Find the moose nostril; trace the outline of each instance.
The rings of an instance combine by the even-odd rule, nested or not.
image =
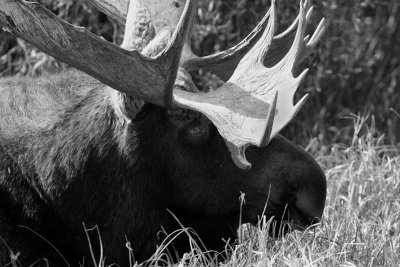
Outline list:
[[[308,227],[318,223],[321,219],[325,200],[317,199],[312,195],[304,192],[297,194],[296,198],[292,204],[293,205],[290,210],[292,214],[288,214],[293,222],[297,228],[301,228],[303,230]]]
[[[294,224],[301,230],[305,230],[305,229],[315,225],[320,222],[320,217],[310,216],[307,214],[299,210],[298,210],[294,219]]]
[[[317,164],[313,161],[307,165],[309,166],[303,169],[304,171],[300,179],[301,182],[295,191],[294,198],[292,202],[292,209],[295,216],[294,221],[296,222],[304,228],[308,228],[312,225],[314,225],[320,221],[322,217],[325,205],[326,195],[326,178],[324,173]],[[303,161],[302,167],[307,166]]]

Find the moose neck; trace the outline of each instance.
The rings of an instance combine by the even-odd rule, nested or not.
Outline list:
[[[116,123],[116,117],[106,91],[99,85],[72,102],[55,122],[51,122],[54,126],[38,135],[17,141],[25,152],[15,160],[20,163],[21,173],[31,176],[40,197],[47,203],[51,203],[55,217],[66,223],[71,232],[77,234],[82,242],[73,245],[83,249],[88,247],[84,238],[82,221],[90,228],[95,225],[99,226],[107,257],[112,262],[122,262],[128,259],[127,252],[124,248],[126,237],[129,241],[142,240],[152,240],[152,244],[136,243],[132,245],[138,254],[148,246],[156,247],[156,234],[159,229],[158,225],[166,225],[168,219],[164,207],[152,206],[150,210],[144,209],[137,203],[166,203],[165,199],[158,201],[151,199],[162,195],[153,185],[158,183],[160,190],[168,185],[161,184],[166,179],[159,179],[162,168],[156,165],[164,161],[152,156],[156,167],[150,168],[145,164],[151,155],[157,155],[156,150],[159,146],[142,137],[141,132],[145,132],[151,140],[157,139],[150,134],[154,124],[144,124],[145,129],[140,129],[134,124],[124,124]],[[149,217],[148,221],[155,221],[154,225],[145,225],[134,218]],[[91,241],[95,245],[99,241],[94,237]],[[156,121],[158,114],[149,119]],[[60,230],[56,224],[53,229]],[[43,229],[36,229],[39,233]],[[116,253],[107,255],[111,251]],[[156,132],[157,137],[162,135]],[[75,203],[80,203],[78,208]]]

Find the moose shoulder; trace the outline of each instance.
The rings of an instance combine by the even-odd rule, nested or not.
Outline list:
[[[326,178],[315,160],[302,150],[277,134],[299,110],[305,98],[293,107],[292,98],[302,76],[293,77],[292,71],[316,44],[324,29],[323,20],[311,38],[304,36],[304,29],[311,12],[308,2],[301,4],[299,17],[287,31],[275,37],[275,7],[273,1],[269,12],[246,40],[229,50],[203,58],[194,57],[188,43],[196,1],[161,1],[157,0],[91,1],[104,12],[126,20],[124,43],[120,48],[58,19],[38,4],[16,0],[2,0],[0,4],[0,24],[55,57],[80,70],[69,70],[60,74],[35,78],[3,78],[0,82],[0,264],[5,265],[14,260],[24,266],[44,257],[54,266],[75,265],[84,258],[87,263],[91,257],[83,224],[99,227],[107,261],[128,265],[128,252],[125,247],[126,240],[130,241],[136,260],[143,261],[152,255],[160,241],[157,234],[162,227],[169,233],[180,227],[170,212],[177,216],[182,224],[194,228],[209,249],[220,249],[224,244],[223,239],[235,239],[239,220],[241,192],[245,193],[246,203],[243,208],[242,221],[255,224],[261,215],[291,222],[296,229],[303,229],[320,220],[324,208],[326,189]],[[218,90],[207,93],[198,92],[188,72],[201,68],[213,72],[226,81]],[[177,249],[184,253],[185,245],[178,243]]]

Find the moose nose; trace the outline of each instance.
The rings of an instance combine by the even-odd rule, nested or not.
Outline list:
[[[319,165],[314,158],[302,149],[285,138],[278,135],[272,140],[264,151],[265,153],[263,157],[259,157],[260,150],[248,148],[248,157],[254,164],[255,181],[261,183],[252,183],[254,190],[249,192],[261,192],[258,194],[254,194],[254,199],[248,200],[252,195],[247,193],[247,203],[255,203],[254,206],[257,206],[256,212],[260,215],[265,209],[265,199],[268,204],[266,209],[270,215],[276,218],[278,225],[281,222],[288,222],[293,225],[295,229],[304,229],[320,221],[324,210],[326,194],[326,178],[324,173]],[[249,217],[256,221],[257,216],[250,212]],[[264,178],[259,179],[261,173]],[[256,164],[257,160],[262,163]],[[255,169],[260,165],[260,169]],[[258,199],[257,196],[263,196]]]
[[[296,199],[293,206],[289,207],[289,221],[293,223],[294,229],[299,230],[303,230],[320,222],[323,212],[323,208],[315,206],[315,201],[309,199],[309,195],[300,195],[298,199]]]
[[[323,212],[325,204],[326,192],[326,178],[324,172],[317,166],[314,168],[308,168],[309,171],[305,173],[304,182],[298,189],[292,202],[289,206],[289,220],[293,222],[294,227],[299,230],[303,230],[319,222],[320,222]]]

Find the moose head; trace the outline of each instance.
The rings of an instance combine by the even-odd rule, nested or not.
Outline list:
[[[36,78],[4,78],[0,82],[0,235],[5,245],[0,245],[0,264],[7,263],[9,251],[21,251],[19,261],[29,264],[37,257],[46,257],[62,265],[65,260],[74,265],[79,260],[90,255],[82,224],[97,225],[101,233],[105,254],[110,262],[125,263],[128,258],[125,243],[129,240],[136,258],[142,262],[154,252],[158,243],[157,233],[162,227],[170,233],[179,226],[169,212],[174,213],[183,225],[194,228],[209,249],[219,249],[224,245],[222,239],[235,239],[239,222],[240,194],[246,194],[241,221],[256,224],[260,216],[291,222],[294,229],[304,229],[320,220],[324,208],[326,189],[325,175],[313,158],[278,133],[297,113],[306,100],[306,96],[293,106],[294,93],[307,71],[295,77],[294,70],[316,45],[326,27],[323,19],[312,36],[304,36],[312,11],[309,3],[301,1],[299,15],[290,27],[279,35],[275,35],[276,21],[274,0],[268,13],[249,35],[234,47],[210,56],[196,57],[189,46],[196,8],[196,0],[87,0],[103,12],[126,24],[123,45],[119,47],[80,28],[62,21],[39,4],[20,0],[1,0],[0,5],[0,25],[52,56],[79,70],[69,70],[56,75]],[[225,82],[220,88],[206,93],[198,90],[191,78],[190,72],[200,69],[214,73]],[[32,232],[46,238],[46,243]],[[186,247],[178,245],[177,249],[182,251]],[[54,247],[64,256],[62,260]]]

